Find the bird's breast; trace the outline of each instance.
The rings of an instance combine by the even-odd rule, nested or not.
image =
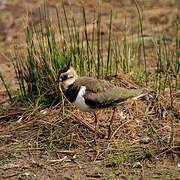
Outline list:
[[[68,100],[72,103],[75,101],[79,92],[80,88],[79,86],[74,86],[73,84],[69,86],[64,92],[65,95]]]
[[[92,111],[92,110],[85,102],[84,96],[86,92],[86,87],[85,86],[81,86],[81,87],[74,102],[73,103],[74,105],[82,111]]]

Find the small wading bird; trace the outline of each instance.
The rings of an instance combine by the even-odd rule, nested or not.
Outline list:
[[[96,138],[98,127],[98,120],[95,112],[98,110],[108,108],[112,108],[113,110],[112,116],[108,127],[108,139],[110,139],[111,135],[111,127],[114,117],[115,111],[117,106],[125,102],[126,100],[131,99],[138,99],[147,95],[148,95],[147,92],[144,92],[144,89],[128,89],[116,86],[107,81],[98,79],[96,79],[89,77],[79,77],[73,68],[69,63],[66,68],[65,68],[59,72],[58,81],[60,84],[64,93],[65,97],[78,108],[82,111],[93,112],[95,120],[95,140]]]

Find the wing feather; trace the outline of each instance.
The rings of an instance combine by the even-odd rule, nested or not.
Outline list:
[[[97,108],[106,108],[110,107],[115,106],[120,103],[127,100],[127,99],[140,95],[142,92],[142,90],[138,89],[128,89],[115,86],[109,82],[107,81],[90,78],[81,78],[76,82],[77,86],[79,84],[81,84],[81,86],[86,86],[86,93],[84,96],[86,104],[87,104],[92,108],[96,109]]]

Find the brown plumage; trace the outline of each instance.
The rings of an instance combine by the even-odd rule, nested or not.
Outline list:
[[[85,77],[81,77],[83,78],[78,78],[74,83],[72,87],[74,89],[80,89],[81,86],[85,86],[86,88],[86,94],[84,95],[85,103],[90,106],[93,110],[103,108],[107,108],[111,107],[116,106],[120,103],[127,100],[127,99],[132,98],[136,96],[138,96],[143,93],[144,90],[140,89],[128,89],[116,86],[115,86],[109,82],[108,81],[91,78]]]

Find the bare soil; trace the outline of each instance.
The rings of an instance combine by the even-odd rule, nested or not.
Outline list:
[[[180,137],[179,112],[170,115],[166,102],[170,100],[166,96],[162,100],[162,104],[152,106],[161,109],[160,118],[153,114],[149,114],[147,118],[143,112],[150,106],[145,103],[132,104],[130,103],[118,109],[113,127],[114,136],[110,141],[104,138],[99,137],[96,143],[93,140],[93,117],[87,113],[82,113],[76,110],[72,111],[72,116],[64,117],[58,117],[60,106],[40,111],[36,108],[28,117],[23,109],[11,107],[8,111],[5,106],[1,110],[4,114],[0,119],[0,179],[57,179],[68,180],[73,179],[77,180],[110,179],[168,179],[180,179]],[[17,43],[25,46],[24,31],[27,21],[39,22],[38,11],[38,7],[43,3],[37,0],[5,0],[0,2],[0,71],[11,89],[17,89],[17,85],[10,55]],[[79,21],[78,22],[80,31],[83,27],[82,22],[82,5],[86,10],[86,14],[88,18],[88,33],[92,32],[93,10],[101,11],[102,17],[102,31],[106,32],[109,21],[109,15],[111,8],[113,11],[113,31],[119,39],[123,39],[125,32],[131,41],[132,35],[135,41],[138,36],[138,14],[135,5],[132,0],[105,0],[97,1],[69,0],[64,3],[70,7]],[[151,45],[149,38],[153,37],[163,32],[169,41],[173,41],[175,30],[174,23],[178,14],[178,1],[172,0],[153,0],[141,1],[138,1],[142,9],[144,15],[143,26],[146,37],[146,47],[151,51]],[[106,134],[108,122],[111,112],[111,110],[97,113],[100,120],[100,130]],[[55,6],[61,6],[58,0],[47,1],[52,16],[55,20]],[[169,137],[171,133],[171,119],[174,119],[175,125],[175,131],[173,145],[169,144]],[[8,97],[0,80],[0,103],[5,101]],[[154,56],[151,52],[148,56],[148,68],[154,68]],[[180,100],[177,98],[176,108],[180,111]],[[31,16],[27,16],[27,11],[32,11]],[[143,139],[148,137],[148,143]],[[159,135],[163,140],[159,140]]]

